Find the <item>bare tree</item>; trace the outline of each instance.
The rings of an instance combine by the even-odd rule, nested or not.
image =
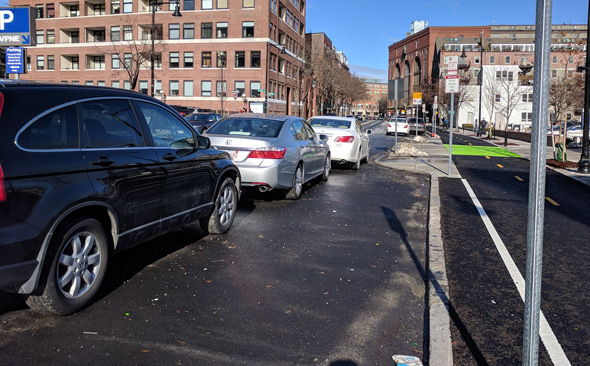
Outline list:
[[[495,83],[499,92],[499,101],[497,104],[498,110],[505,120],[504,129],[506,132],[510,118],[513,112],[521,108],[523,94],[527,94],[532,92],[532,87],[528,85],[519,85],[518,73],[507,68],[498,68],[496,72]]]
[[[499,96],[501,92],[496,82],[494,74],[487,73],[485,76],[485,81],[483,86],[482,95],[482,104],[488,113],[490,125],[492,121],[494,114],[497,110],[500,100]],[[498,124],[498,128],[503,127]]]

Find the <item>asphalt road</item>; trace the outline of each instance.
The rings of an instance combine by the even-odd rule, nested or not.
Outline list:
[[[461,180],[444,178],[440,183],[443,234],[450,287],[453,351],[456,365],[520,365],[522,354],[524,305],[493,242]],[[544,235],[541,309],[571,365],[587,365],[590,359],[590,319],[585,315],[590,312],[586,282],[589,275],[590,254],[587,239],[590,234],[590,217],[586,202],[590,202],[590,194],[588,187],[548,168],[547,174]],[[505,158],[478,156],[454,156],[453,160],[460,173],[472,188],[523,276],[526,272],[529,161],[521,158]],[[454,135],[454,144],[484,145],[489,143],[478,139]],[[539,365],[553,365],[548,352],[541,341],[540,346]],[[447,133],[441,136],[446,143]]]
[[[304,195],[297,201],[282,200],[272,194],[246,193],[240,202],[238,214],[230,232],[221,236],[205,236],[193,225],[170,233],[114,257],[104,286],[96,303],[79,313],[66,317],[52,317],[34,314],[14,295],[0,294],[0,364],[53,365],[94,364],[113,365],[392,365],[391,355],[402,354],[423,357],[426,333],[425,247],[429,184],[428,177],[388,169],[369,162],[358,171],[335,168],[328,182],[306,185]],[[372,136],[372,157],[390,148],[392,144],[381,123],[374,123],[377,128]]]

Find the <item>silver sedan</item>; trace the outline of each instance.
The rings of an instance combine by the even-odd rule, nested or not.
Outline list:
[[[324,181],[328,179],[331,169],[331,157],[329,147],[325,141],[325,136],[319,137],[303,118],[281,115],[240,113],[225,117],[209,129],[205,134],[211,141],[212,146],[228,152],[235,165],[239,168],[242,178],[241,187],[256,187],[262,192],[274,189],[283,189],[287,191],[286,199],[298,199],[302,193],[303,184],[317,177],[321,177]]]

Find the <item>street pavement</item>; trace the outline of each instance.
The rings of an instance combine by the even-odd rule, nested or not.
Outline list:
[[[451,317],[449,313],[453,313],[453,323],[458,317],[455,309],[449,302],[450,294],[448,275],[445,260],[445,255],[441,231],[441,199],[439,189],[439,178],[462,178],[453,160],[449,165],[449,153],[440,136],[427,134],[422,138],[415,138],[411,136],[402,140],[411,142],[416,149],[425,154],[414,154],[414,156],[403,156],[390,153],[377,160],[378,163],[392,168],[425,173],[432,175],[432,183],[430,196],[429,233],[429,278],[430,282],[429,301],[429,360],[423,360],[430,365],[450,365],[459,364],[457,359],[453,360],[453,353],[455,349],[451,337]],[[485,141],[500,146],[529,160],[531,155],[531,143],[509,139],[507,146],[503,146],[503,139],[491,140],[481,138],[482,144],[488,145]],[[551,169],[586,185],[590,185],[590,176],[578,173],[575,168],[562,169],[547,166]],[[464,348],[469,348],[472,354],[468,357],[474,357],[476,364],[488,364],[472,338],[467,340],[468,345]],[[567,149],[568,160],[576,162],[580,159],[580,148],[575,145]],[[455,130],[454,135],[459,138],[465,136],[475,137],[473,131],[459,131]],[[553,159],[553,151],[552,147],[547,147],[547,159]],[[547,354],[543,352],[540,357],[541,362],[549,362]],[[513,345],[519,349],[523,339],[521,334],[519,344]],[[499,283],[498,288],[506,287],[506,283]],[[522,327],[516,326],[516,332],[522,331]],[[471,276],[478,275],[476,270],[474,274],[469,271]],[[505,331],[514,332],[515,328]],[[486,266],[485,261],[482,266]],[[457,358],[466,356],[462,355]]]

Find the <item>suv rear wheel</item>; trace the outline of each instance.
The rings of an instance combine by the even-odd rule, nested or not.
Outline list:
[[[222,234],[228,231],[233,222],[237,208],[238,195],[236,185],[232,178],[228,177],[222,182],[215,201],[215,206],[214,210],[210,216],[200,219],[200,223],[202,230],[212,234]]]
[[[102,225],[95,219],[83,217],[73,220],[60,229],[54,237],[54,242],[57,246],[53,252],[52,258],[43,293],[39,296],[29,296],[26,301],[30,308],[38,312],[59,315],[67,315],[75,312],[89,304],[97,292],[104,278],[108,262],[108,240]]]

